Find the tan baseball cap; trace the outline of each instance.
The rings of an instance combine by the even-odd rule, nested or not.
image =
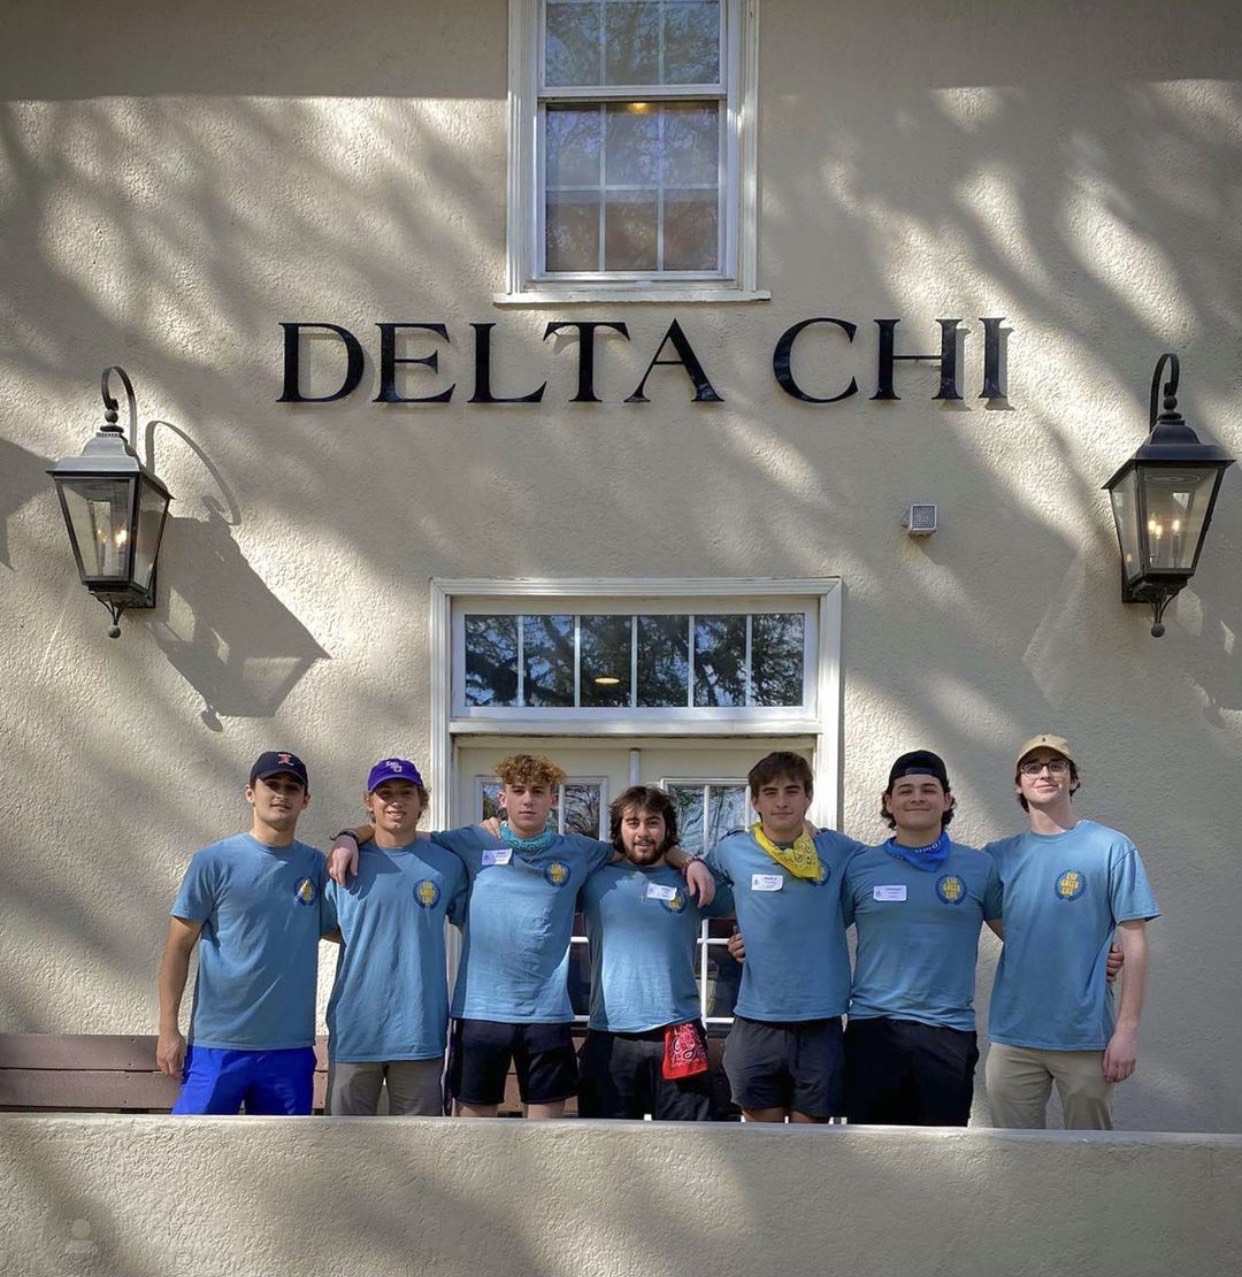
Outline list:
[[[1044,733],[1033,736],[1021,746],[1017,756],[1016,765],[1020,765],[1027,755],[1040,748],[1046,748],[1057,752],[1071,762],[1075,761],[1069,742],[1064,737]]]

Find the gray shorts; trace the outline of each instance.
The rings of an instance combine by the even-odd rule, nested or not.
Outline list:
[[[377,1114],[382,1090],[386,1085],[389,1114],[401,1116],[444,1116],[444,1106],[442,1082],[443,1061],[441,1057],[436,1059],[365,1062],[331,1062],[329,1067],[328,1092],[325,1112],[333,1116],[368,1116]]]

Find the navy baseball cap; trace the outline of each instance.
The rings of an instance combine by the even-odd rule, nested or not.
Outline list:
[[[268,779],[282,773],[292,775],[300,781],[304,788],[309,788],[307,769],[302,760],[290,752],[278,751],[269,751],[260,755],[251,768],[249,782],[252,787],[256,779]]]
[[[915,750],[899,756],[891,767],[887,789],[891,790],[895,781],[904,777],[916,775],[927,775],[939,780],[947,793],[950,789],[949,779],[944,761],[935,753],[925,750]]]
[[[367,792],[371,794],[380,784],[390,780],[406,780],[421,789],[425,788],[423,780],[415,764],[407,759],[395,758],[381,759],[370,770],[367,782]]]

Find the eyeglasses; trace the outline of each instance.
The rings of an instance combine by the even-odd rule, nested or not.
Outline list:
[[[1035,777],[1041,774],[1045,768],[1053,777],[1059,777],[1067,775],[1070,769],[1070,763],[1064,759],[1054,759],[1045,761],[1030,760],[1019,765],[1019,773],[1028,777]]]

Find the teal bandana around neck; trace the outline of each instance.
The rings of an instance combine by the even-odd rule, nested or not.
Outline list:
[[[549,824],[542,833],[533,838],[522,838],[513,833],[507,821],[503,821],[500,826],[500,836],[513,850],[523,857],[535,856],[548,850],[558,835],[555,825]]]
[[[942,831],[938,839],[930,845],[917,848],[906,847],[896,843],[895,839],[889,839],[884,845],[886,850],[890,855],[903,860],[921,870],[931,872],[941,865],[948,856],[951,844],[946,831]]]

